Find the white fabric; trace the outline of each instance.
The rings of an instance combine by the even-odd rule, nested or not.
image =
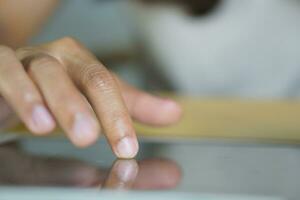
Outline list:
[[[201,18],[191,18],[180,8],[167,6],[163,7],[136,6],[137,19],[141,33],[148,45],[150,52],[159,65],[169,75],[173,82],[182,92],[208,96],[214,95],[236,96],[262,98],[300,96],[300,1],[294,0],[253,0],[249,1],[231,0],[225,0],[210,16]]]

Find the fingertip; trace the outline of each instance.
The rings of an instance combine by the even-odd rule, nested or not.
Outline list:
[[[149,125],[160,126],[170,125],[175,123],[179,121],[182,115],[182,109],[180,105],[175,101],[171,99],[166,99],[147,94],[143,94],[145,95],[140,95],[140,97],[135,100],[137,102],[131,108],[131,112],[134,118],[138,121]]]
[[[181,119],[182,113],[182,109],[180,105],[175,101],[171,99],[161,99],[157,97],[157,101],[155,109],[151,110],[151,118],[149,117],[148,121],[145,123],[157,126],[164,126],[171,125],[176,123]]]
[[[32,112],[31,119],[27,124],[28,127],[34,134],[39,135],[46,135],[50,133],[55,129],[56,125],[55,121],[49,111],[42,105],[37,105],[33,107]]]
[[[79,148],[86,148],[94,144],[95,144],[98,139],[98,135],[96,134],[88,134],[90,135],[85,134],[81,134],[76,136],[70,139],[75,146]]]
[[[135,157],[137,154],[139,149],[139,145],[138,144],[137,139],[127,136],[125,137],[120,139],[116,145],[115,153],[118,158],[126,159],[130,159]]]
[[[114,163],[114,167],[116,170],[116,174],[118,175],[118,179],[123,182],[126,182],[134,180],[136,178],[138,171],[138,166],[137,162],[133,159],[131,160],[117,160],[115,164]]]
[[[29,125],[26,125],[27,127],[30,131],[32,133],[37,136],[45,136],[50,134],[55,130],[56,126],[55,123],[53,126],[44,128],[39,128],[32,125],[31,126],[31,122]]]
[[[73,143],[78,147],[83,148],[90,146],[96,142],[99,136],[100,128],[98,124],[94,119],[89,116],[82,113],[76,113],[74,119],[73,126],[70,134],[70,138]]]
[[[160,120],[161,125],[168,125],[176,123],[181,119],[183,111],[181,106],[175,101],[170,99],[163,100],[164,102],[162,103],[160,115],[161,115],[161,122]]]

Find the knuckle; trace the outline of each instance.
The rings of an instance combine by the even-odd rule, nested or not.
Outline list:
[[[41,99],[39,95],[33,91],[30,90],[26,90],[24,89],[21,95],[21,98],[25,104],[28,103],[30,104],[36,102],[41,102]]]
[[[55,59],[51,56],[44,54],[38,54],[40,55],[36,55],[23,60],[22,62],[27,72],[28,71],[30,73],[34,72],[36,70],[47,67],[53,67],[57,66],[57,60]]]
[[[86,87],[89,89],[99,89],[107,91],[111,90],[113,88],[114,82],[113,78],[109,72],[102,66],[99,64],[93,64],[95,65],[91,65],[85,68],[83,73],[82,74],[82,80],[84,87]]]
[[[63,55],[71,53],[76,53],[81,52],[81,50],[83,47],[80,42],[73,38],[68,36],[61,38],[52,42],[48,44],[47,49],[52,55],[56,55],[53,57],[61,58],[62,60]]]
[[[59,44],[60,43],[68,47],[77,48],[81,47],[80,46],[80,43],[75,39],[73,37],[67,36],[62,38],[59,40]]]
[[[32,65],[41,66],[48,66],[52,64],[53,64],[54,61],[53,60],[50,56],[45,55],[41,55],[39,56],[38,56],[32,59],[31,63]]]

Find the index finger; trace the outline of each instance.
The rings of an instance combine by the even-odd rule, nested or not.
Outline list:
[[[79,43],[72,39],[66,38],[64,47],[60,44],[57,51],[60,51],[61,58],[58,58],[67,66],[67,70],[71,75],[71,76],[81,90],[87,98],[95,111],[113,151],[119,158],[132,158],[138,153],[138,143],[130,115],[124,102],[119,88],[112,74],[107,70],[103,64],[98,61],[96,57],[91,54],[88,50]]]
[[[127,108],[124,102],[119,89],[113,77],[110,73],[102,64],[97,62],[94,60],[92,63],[82,67],[82,73],[80,83],[81,87],[83,91],[86,95],[92,106],[95,110],[103,128],[105,131],[106,136],[113,150],[118,157],[123,158],[130,158],[134,157],[137,153],[138,149],[138,145],[136,135],[133,126],[132,121]]]

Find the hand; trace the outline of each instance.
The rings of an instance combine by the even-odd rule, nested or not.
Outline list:
[[[13,143],[0,146],[0,158],[1,162],[0,175],[0,185],[42,186],[61,186],[84,187],[94,187],[108,189],[133,189],[137,190],[158,189],[170,189],[176,187],[180,181],[181,177],[181,172],[179,167],[175,162],[164,159],[151,159],[143,160],[138,162],[134,159],[128,160],[119,160],[115,161],[110,170],[105,169],[94,166],[88,163],[73,159],[58,158],[41,156],[35,156],[27,154],[17,148],[16,144]]]
[[[97,60],[95,56],[76,40],[68,37],[38,46],[21,48],[15,51],[5,46],[0,46],[0,93],[12,107],[31,132],[37,135],[43,135],[52,131],[58,123],[73,143],[79,147],[87,147],[96,141],[102,128],[115,154],[121,158],[131,158],[135,156],[138,150],[138,144],[135,132],[132,124],[131,117],[143,123],[154,125],[165,125],[176,122],[180,117],[181,111],[179,106],[174,101],[158,98],[138,90],[126,84],[109,71]]]

